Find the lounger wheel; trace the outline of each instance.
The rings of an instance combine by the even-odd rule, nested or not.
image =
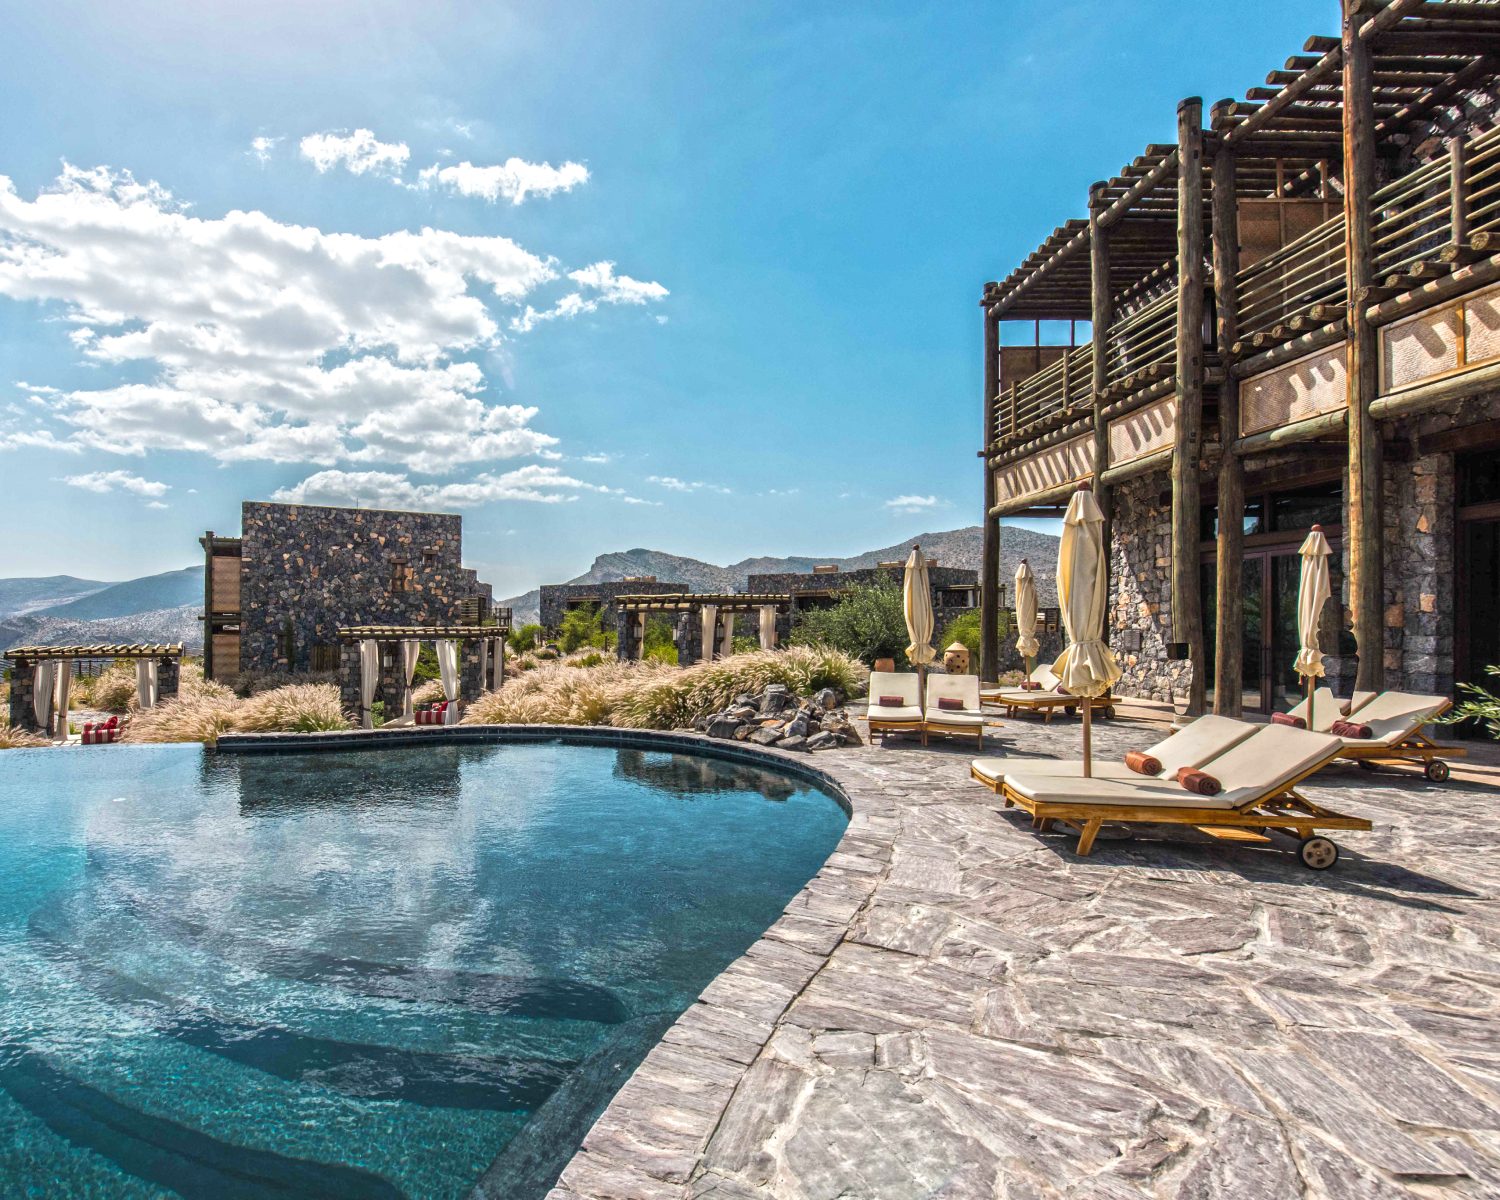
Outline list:
[[[1076,715],[1076,706],[1065,706],[1065,712],[1069,717]]]
[[[1359,760],[1358,764],[1361,769],[1368,771],[1374,771],[1378,770],[1379,764],[1368,760]]]
[[[1113,720],[1116,715],[1116,711],[1113,705],[1105,707],[1102,711],[1102,716],[1106,719]]]
[[[1333,866],[1339,858],[1339,849],[1331,839],[1320,835],[1311,835],[1301,840],[1299,848],[1299,856],[1304,865],[1314,870],[1325,870]]]
[[[1427,779],[1433,782],[1444,782],[1450,777],[1450,768],[1448,764],[1441,760],[1434,759],[1427,762],[1424,771]]]

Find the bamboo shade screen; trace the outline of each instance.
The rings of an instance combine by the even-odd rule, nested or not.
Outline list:
[[[241,578],[242,558],[237,555],[214,555],[211,559],[213,566],[213,576],[212,580],[213,594],[212,611],[218,613],[237,613],[241,611]]]
[[[1109,422],[1109,461],[1111,466],[1122,464],[1172,446],[1175,434],[1176,406],[1175,397],[1167,397]]]
[[[1433,378],[1479,365],[1500,356],[1500,286],[1435,307],[1381,329],[1381,394],[1393,392]]]
[[[1245,380],[1241,386],[1241,436],[1248,435],[1290,424],[1345,407],[1347,403],[1346,348],[1338,344]]]
[[[237,679],[240,672],[240,655],[241,637],[239,633],[215,632],[212,637],[214,676],[218,682],[228,684]]]
[[[1089,433],[1031,455],[1025,459],[996,470],[997,499],[1002,502],[1031,495],[1087,477],[1092,474],[1094,463],[1093,434]]]

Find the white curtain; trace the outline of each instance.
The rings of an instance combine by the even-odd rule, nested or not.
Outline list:
[[[420,653],[420,642],[416,640],[402,640],[401,647],[404,686],[403,717],[413,713],[412,684]]]
[[[45,734],[54,697],[54,690],[56,674],[56,664],[54,660],[47,660],[36,663],[33,682],[33,704],[35,719],[40,730]]]
[[[773,649],[775,645],[775,625],[777,613],[776,605],[764,605],[759,608],[759,636],[761,648],[768,650]]]
[[[647,613],[642,612],[636,615],[638,622],[638,641],[635,656],[637,660],[644,660],[645,652],[645,640],[648,618]]]
[[[722,619],[723,628],[720,653],[722,657],[728,657],[732,652],[732,641],[736,615],[732,612],[725,612]]]
[[[496,642],[496,649],[493,667],[494,681],[494,689],[499,690],[505,683],[505,661],[507,642],[505,638],[498,638]]]
[[[158,662],[153,659],[139,659],[136,668],[138,705],[142,710],[155,707],[158,697]]]
[[[481,691],[487,690],[489,686],[489,668],[490,648],[493,639],[478,639],[477,647],[479,659],[479,685]]]
[[[715,636],[717,629],[718,608],[714,605],[703,605],[701,609],[702,633],[702,651],[701,656],[703,660],[710,661],[714,658]]]
[[[364,729],[373,729],[372,705],[379,674],[379,646],[377,640],[365,639],[360,642],[360,671],[361,724]]]
[[[436,643],[436,651],[445,698],[450,702],[445,712],[445,724],[453,724],[457,722],[458,711],[456,702],[459,698],[459,642],[452,640],[443,640]]]
[[[55,700],[57,725],[54,736],[57,741],[66,742],[69,736],[68,719],[70,689],[73,665],[72,660],[63,659],[58,662],[56,672],[56,691]]]

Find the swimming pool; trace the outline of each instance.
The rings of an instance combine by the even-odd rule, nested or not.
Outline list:
[[[848,819],[833,797],[782,774],[697,755],[546,742],[234,757],[185,746],[121,746],[102,751],[6,751],[0,781],[0,1197],[183,1197],[208,1200],[300,1196],[426,1200],[468,1196],[488,1167],[494,1194],[541,1197],[601,1109],[676,1016],[767,927],[836,846]]]

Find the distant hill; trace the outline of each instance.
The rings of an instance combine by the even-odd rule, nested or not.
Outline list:
[[[20,577],[0,580],[0,620],[53,606],[67,603],[111,587],[109,582],[82,579],[66,575],[47,577]]]
[[[19,645],[101,645],[135,643],[182,643],[190,653],[202,652],[202,622],[198,619],[203,606],[200,599],[198,603],[100,620],[67,619],[35,612],[0,620],[0,647],[8,648]]]
[[[199,565],[103,587],[78,599],[36,610],[48,616],[69,620],[95,620],[115,618],[193,605],[201,612],[204,595],[204,567]]]
[[[908,557],[912,544],[920,544],[926,556],[942,565],[978,570],[982,564],[982,526],[973,526],[951,531],[922,533],[894,545],[851,557],[752,557],[724,568],[698,560],[642,548],[600,555],[586,574],[562,582],[583,584],[619,581],[629,576],[654,575],[661,581],[681,582],[694,592],[745,590],[749,574],[810,573],[816,565],[837,565],[845,569],[861,569]],[[1058,537],[1009,526],[1002,532],[1001,575],[1008,601],[1013,598],[1013,578],[1021,557],[1028,557],[1037,577],[1040,602],[1045,606],[1055,604],[1055,571]],[[512,608],[516,625],[537,621],[539,613],[539,589],[497,603]]]

